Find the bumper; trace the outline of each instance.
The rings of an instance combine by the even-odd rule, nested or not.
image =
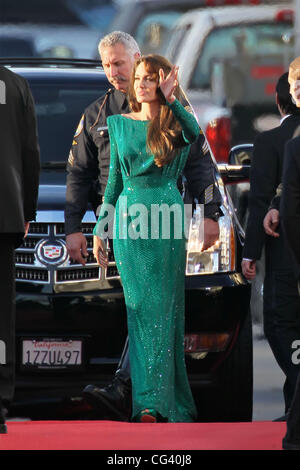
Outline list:
[[[81,396],[82,388],[89,383],[96,383],[101,386],[106,384],[111,380],[119,362],[127,335],[126,311],[122,291],[118,288],[100,291],[87,291],[62,293],[34,293],[24,286],[17,286],[17,299],[16,322],[17,326],[16,349],[16,386],[15,401]],[[186,361],[191,385],[197,387],[205,387],[213,385],[219,368],[225,358],[229,355],[238,335],[238,331],[248,312],[250,300],[250,287],[239,274],[221,274],[211,276],[187,278],[186,287],[186,334],[199,336],[216,335],[225,333],[229,336],[225,347],[219,350],[214,347],[210,350],[189,349],[190,343],[186,343]],[[82,363],[79,367],[62,368],[35,366],[27,367],[23,360],[22,346],[25,339],[65,339],[79,339],[82,343]]]

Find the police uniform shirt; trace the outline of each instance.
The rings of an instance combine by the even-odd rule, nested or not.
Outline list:
[[[74,136],[67,164],[67,185],[65,219],[65,235],[81,231],[81,221],[87,208],[89,200],[95,209],[96,202],[94,198],[98,198],[98,206],[101,201],[101,195],[104,195],[105,190],[108,178],[110,161],[110,146],[106,120],[108,116],[118,114],[125,114],[129,112],[129,107],[125,94],[115,89],[109,89],[106,94],[87,107],[81,118],[77,129]]]

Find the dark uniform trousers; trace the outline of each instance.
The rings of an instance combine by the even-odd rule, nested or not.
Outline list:
[[[292,358],[294,350],[292,346],[294,342],[300,339],[300,305],[296,279],[293,272],[288,270],[272,271],[266,273],[264,283],[264,332],[274,355],[280,367],[286,376],[283,390],[285,405],[285,412],[289,410],[296,385],[297,379],[299,372],[299,364],[293,363]]]
[[[0,236],[0,257],[1,261],[0,276],[0,364],[0,397],[4,400],[11,401],[14,393],[15,371],[15,253],[14,255],[15,245],[13,236],[1,233]]]
[[[276,360],[286,377],[283,388],[283,392],[285,405],[285,412],[287,412],[291,404],[300,368],[299,364],[293,362],[292,358],[294,350],[293,343],[300,339],[300,301],[297,280],[293,268],[293,263],[281,225],[278,230],[280,235],[279,238],[267,237],[265,248],[266,269],[264,281],[264,332]]]
[[[282,186],[282,194],[279,195],[279,203],[280,215],[284,231],[290,251],[295,276],[298,281],[298,294],[300,295],[300,218],[299,210],[300,192],[300,139],[299,135],[288,142],[285,147],[285,162],[283,171]],[[287,420],[287,431],[283,440],[284,448],[289,449],[300,449],[300,373],[299,373]],[[299,354],[297,351],[295,360],[299,361]],[[300,340],[300,334],[297,339]]]

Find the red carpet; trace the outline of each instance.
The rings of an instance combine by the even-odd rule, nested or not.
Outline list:
[[[281,450],[282,439],[286,430],[286,423],[278,422],[225,423],[195,423],[191,424],[185,423],[167,424],[163,423],[149,424],[131,423],[107,421],[35,421],[17,422],[12,421],[7,423],[8,429],[8,434],[0,436],[0,450],[122,450]]]

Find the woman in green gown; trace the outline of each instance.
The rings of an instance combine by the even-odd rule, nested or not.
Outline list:
[[[132,112],[126,115],[114,115],[107,118],[111,149],[111,159],[109,177],[98,221],[94,231],[94,255],[101,266],[106,267],[108,262],[103,239],[112,218],[114,219],[113,242],[115,258],[122,283],[126,302],[133,401],[132,420],[142,422],[193,422],[196,418],[196,410],[187,376],[184,355],[185,240],[184,231],[184,208],[182,198],[177,187],[177,181],[184,168],[191,144],[199,136],[199,127],[195,117],[178,102],[180,91],[177,79],[178,69],[161,56],[149,55],[136,60],[130,85],[129,98]]]

